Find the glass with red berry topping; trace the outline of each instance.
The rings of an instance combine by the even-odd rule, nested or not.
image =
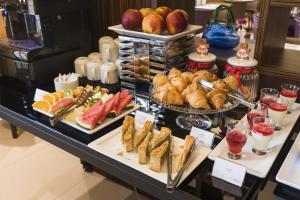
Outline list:
[[[288,113],[291,113],[292,109],[293,106],[296,101],[298,94],[299,89],[300,89],[297,85],[289,84],[283,84],[284,85],[281,85],[280,99],[284,99],[288,101]]]
[[[279,91],[275,89],[271,88],[262,88],[261,91],[260,99],[260,103],[262,103],[268,105],[272,102],[275,102],[279,94]]]
[[[236,160],[241,158],[241,155],[242,149],[246,143],[247,139],[246,131],[238,129],[233,129],[235,130],[228,130],[227,135],[226,133],[226,138],[228,145],[228,156],[231,160],[232,159]]]
[[[262,103],[259,104],[261,105],[257,108],[252,110],[248,113],[247,114],[247,119],[249,128],[249,132],[248,132],[250,136],[252,134],[253,120],[254,118],[259,117],[267,117],[267,105]]]
[[[271,102],[268,107],[268,115],[273,121],[275,125],[275,130],[280,130],[285,117],[286,117],[287,112],[288,108],[288,101],[285,99],[278,98],[275,102]]]
[[[258,155],[265,155],[268,151],[268,146],[272,138],[274,130],[274,126],[273,122],[270,118],[262,117],[257,117],[253,119],[252,139],[253,141],[252,152],[253,152]]]

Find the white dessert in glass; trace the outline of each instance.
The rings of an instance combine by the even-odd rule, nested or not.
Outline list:
[[[272,139],[273,133],[273,129],[272,122],[270,119],[263,117],[258,117],[253,120],[252,138],[253,142],[252,151],[257,154],[259,155],[263,155],[267,153],[268,147],[269,144]]]
[[[271,119],[272,119],[275,125],[275,130],[280,130],[284,119],[287,113],[287,105],[283,103],[277,102],[273,102],[269,104],[268,110],[268,114],[270,118]]]
[[[281,87],[280,98],[286,100],[288,103],[288,113],[290,113],[292,109],[293,105],[296,101],[298,95],[299,87],[297,85],[287,84],[282,84]]]

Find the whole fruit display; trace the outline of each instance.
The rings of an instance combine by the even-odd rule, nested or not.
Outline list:
[[[188,24],[188,22],[185,15],[184,16],[183,12],[176,10],[178,11],[174,11],[169,14],[168,15],[166,19],[167,29],[169,34],[172,35],[177,34],[183,32],[186,28]]]
[[[143,17],[144,17],[149,14],[152,13],[156,12],[151,8],[143,8],[141,9],[140,10],[141,14],[142,12]]]
[[[124,29],[129,30],[137,31],[141,29],[142,25],[143,17],[142,13],[138,10],[134,9],[129,9],[127,10],[126,10],[122,17],[121,22],[122,20],[122,25]]]
[[[155,9],[155,13],[156,12],[161,15],[164,19],[166,19],[167,15],[172,12],[172,9],[171,9],[167,7],[163,6],[164,7],[159,7]]]
[[[165,25],[165,24],[164,20],[162,16],[158,14],[155,14],[151,13],[144,17],[142,24],[142,28],[145,33],[156,34],[160,34],[164,31]]]

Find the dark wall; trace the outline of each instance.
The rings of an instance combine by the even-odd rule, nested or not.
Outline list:
[[[190,21],[192,24],[194,14],[195,0],[92,0],[92,19],[93,31],[92,33],[93,49],[96,50],[98,49],[98,40],[101,36],[106,35],[111,35],[115,37],[118,35],[110,31],[106,28],[112,25],[120,24],[122,14],[126,9],[130,8],[134,8],[139,9],[145,7],[166,6],[170,7],[174,9],[176,8],[180,8],[185,10],[189,13],[190,17]]]

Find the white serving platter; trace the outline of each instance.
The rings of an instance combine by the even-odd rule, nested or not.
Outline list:
[[[167,165],[166,158],[163,164],[161,172],[155,172],[149,169],[149,165],[147,164],[142,165],[138,163],[138,156],[137,152],[126,152],[121,141],[120,131],[121,127],[118,128],[103,136],[88,145],[88,146],[96,151],[122,163],[155,179],[163,183],[167,184]],[[211,151],[211,149],[207,147],[203,147],[199,147],[191,154],[192,158],[190,163],[184,172],[179,183],[180,184],[208,155]],[[173,153],[172,164],[173,162],[172,171],[172,177],[174,178],[176,175],[176,167],[181,155],[182,149],[183,151],[184,140],[173,136]],[[158,131],[154,131],[154,133],[158,133]]]
[[[300,163],[300,135],[299,133],[286,158],[277,175],[276,176],[276,180],[279,182],[289,186],[297,189],[300,190],[300,167],[299,169]]]
[[[137,37],[145,39],[159,40],[164,41],[174,40],[190,34],[195,33],[201,30],[202,28],[202,26],[194,25],[188,25],[185,31],[182,32],[174,35],[169,35],[167,31],[165,31],[160,35],[146,33],[137,31],[125,30],[121,24],[118,25],[116,25],[108,27],[109,30],[112,30],[116,32],[121,35],[124,35],[133,37]]]
[[[247,135],[247,141],[242,151],[242,158],[238,160],[233,160],[228,158],[227,154],[228,150],[228,145],[225,138],[221,141],[209,155],[209,159],[213,160],[217,157],[228,160],[246,167],[247,173],[251,174],[260,178],[265,178],[273,164],[281,149],[291,131],[299,116],[300,112],[300,104],[294,104],[294,106],[291,114],[287,114],[283,124],[284,124],[280,131],[275,131],[272,140],[269,145],[269,147],[272,150],[265,155],[257,155],[252,152],[252,146],[253,142],[251,136]],[[245,117],[235,126],[244,128],[243,127],[247,120],[247,116],[243,116]]]
[[[70,126],[87,134],[92,134],[98,131],[115,122],[124,117],[128,114],[140,108],[140,105],[134,104],[134,106],[133,108],[128,110],[124,110],[121,114],[114,118],[105,118],[101,124],[96,126],[94,129],[90,130],[83,128],[78,125],[74,122],[69,121],[65,119],[63,119],[60,121]],[[51,117],[54,116],[50,113],[37,109],[34,108],[34,110],[43,114],[47,116]]]

